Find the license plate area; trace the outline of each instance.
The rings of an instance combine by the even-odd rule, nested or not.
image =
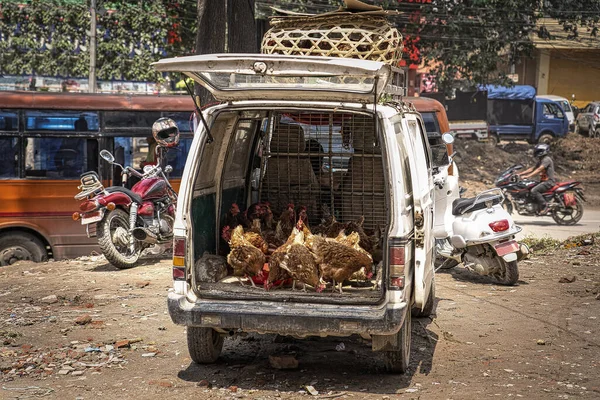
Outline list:
[[[505,255],[511,253],[516,252],[518,251],[520,247],[518,242],[514,240],[511,240],[506,242],[495,245],[494,248],[498,255],[499,256],[501,257]]]
[[[102,219],[104,214],[104,210],[99,210],[85,215],[81,217],[81,224],[84,225],[97,222],[101,220]]]

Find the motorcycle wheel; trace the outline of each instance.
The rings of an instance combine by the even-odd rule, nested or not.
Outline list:
[[[584,209],[579,199],[577,199],[575,206],[557,208],[552,210],[552,217],[558,225],[573,225],[579,222],[582,218]]]
[[[135,266],[140,256],[143,249],[142,243],[138,241],[134,241],[134,247],[132,251],[130,245],[122,242],[128,241],[129,235],[125,233],[129,231],[129,214],[123,210],[118,208],[109,212],[102,221],[98,223],[97,231],[98,243],[104,255],[110,263],[119,269],[126,269]]]

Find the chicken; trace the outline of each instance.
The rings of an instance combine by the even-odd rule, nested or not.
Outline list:
[[[239,207],[237,203],[233,203],[230,208],[226,214],[223,228],[221,233],[221,237],[227,242],[229,242],[231,238],[231,233],[237,226],[242,225],[246,226],[245,216],[240,211]]]
[[[264,254],[268,254],[268,250],[269,246],[263,237],[261,231],[261,226],[260,219],[254,219],[251,226],[249,230],[243,233],[244,237],[254,246],[261,250]]]
[[[338,242],[346,245],[351,247],[356,250],[366,255],[373,261],[373,258],[371,254],[362,248],[359,244],[360,240],[360,236],[357,232],[353,232],[349,235],[346,235],[342,230],[335,239]],[[368,273],[365,267],[363,267],[352,275],[350,278],[352,280],[364,281],[368,280],[372,277],[372,273]]]
[[[261,203],[252,203],[244,213],[245,217],[245,228],[249,228],[253,225],[252,224],[255,219],[261,219],[262,217],[263,211]]]
[[[324,235],[330,238],[335,238],[342,231],[346,232],[347,228],[348,228],[348,224],[342,223],[337,221],[334,216],[331,216],[330,220],[331,222],[327,228]]]
[[[321,224],[320,224],[316,226],[312,229],[313,234],[326,234],[329,229],[335,220],[335,218],[331,215],[330,215],[326,218],[321,220]]]
[[[352,232],[356,232],[360,237],[360,241],[359,243],[361,247],[371,254],[372,254],[374,245],[373,239],[366,234],[363,225],[364,221],[364,217],[361,216],[358,220],[347,223],[346,226],[345,233],[349,236]]]
[[[274,229],[274,222],[273,213],[270,207],[270,203],[268,202],[263,202],[261,203],[262,213],[261,222],[263,231],[269,231]]]
[[[314,287],[316,292],[320,292],[324,289],[325,285],[321,283],[320,278],[319,269],[314,256],[309,249],[306,248],[304,242],[304,234],[301,229],[303,225],[302,219],[299,219],[297,227],[293,233],[294,237],[293,240],[287,249],[279,265],[283,269],[287,271],[294,281],[292,290],[294,290],[297,281]],[[306,291],[306,286],[304,286],[303,291]]]
[[[333,291],[338,284],[339,293],[343,293],[342,288],[343,282],[349,278],[356,272],[364,267],[367,274],[372,273],[372,262],[371,258],[362,252],[346,245],[330,239],[314,236],[313,241],[312,250],[321,269],[323,279],[333,281]]]
[[[243,227],[238,225],[233,231],[231,235],[231,239],[229,243],[231,250],[227,257],[227,262],[234,270],[234,276],[237,276],[241,284],[243,284],[240,278],[242,276],[255,276],[262,277],[262,270],[265,263],[265,256],[263,252],[251,244],[249,240],[245,237]],[[250,281],[253,287],[256,287],[252,279]]]
[[[295,224],[296,220],[294,209],[294,205],[290,203],[285,211],[281,215],[277,224],[275,234],[276,239],[284,243],[288,239],[291,234]]]
[[[295,227],[288,238],[288,239],[274,250],[270,256],[269,263],[269,274],[266,281],[264,283],[264,288],[268,291],[272,286],[274,282],[279,281],[284,281],[291,278],[289,273],[284,269],[280,265],[283,260],[295,237],[298,231]]]
[[[307,226],[308,226],[308,220],[307,207],[305,206],[298,206],[296,210],[296,214],[298,219],[302,220],[303,224]]]

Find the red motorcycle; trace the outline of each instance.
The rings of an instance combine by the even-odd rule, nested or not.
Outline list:
[[[86,225],[87,237],[97,237],[102,252],[110,263],[120,269],[133,267],[137,262],[143,250],[151,245],[172,242],[173,228],[177,195],[164,174],[172,171],[172,167],[167,165],[163,170],[161,166],[163,159],[163,149],[176,146],[179,140],[179,132],[175,122],[167,118],[161,118],[153,126],[153,135],[157,143],[155,155],[157,161],[155,165],[146,165],[142,174],[129,166],[124,167],[115,162],[114,156],[108,150],[102,150],[99,155],[110,164],[121,167],[124,186],[129,176],[134,176],[140,179],[131,189],[119,186],[104,187],[97,173],[93,171],[82,174],[81,179],[80,192],[75,196],[75,200],[84,200],[80,206],[80,212],[73,213],[73,219],[81,221],[82,225]]]
[[[562,225],[573,225],[580,221],[583,215],[584,210],[583,203],[585,200],[583,190],[580,186],[581,182],[574,181],[559,182],[542,195],[549,206],[549,213],[557,224]],[[505,195],[504,207],[511,215],[514,209],[521,215],[533,216],[537,216],[538,209],[538,205],[531,195],[531,189],[535,187],[539,182],[534,180],[526,179],[520,179],[517,173],[525,168],[521,165],[515,165],[502,172],[496,180],[495,185],[502,190]]]

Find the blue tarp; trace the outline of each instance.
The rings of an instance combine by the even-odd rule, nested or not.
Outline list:
[[[516,85],[512,87],[507,87],[492,85],[482,85],[479,89],[483,91],[487,91],[487,99],[508,100],[531,100],[535,98],[536,94],[536,90],[534,87],[527,85]]]

